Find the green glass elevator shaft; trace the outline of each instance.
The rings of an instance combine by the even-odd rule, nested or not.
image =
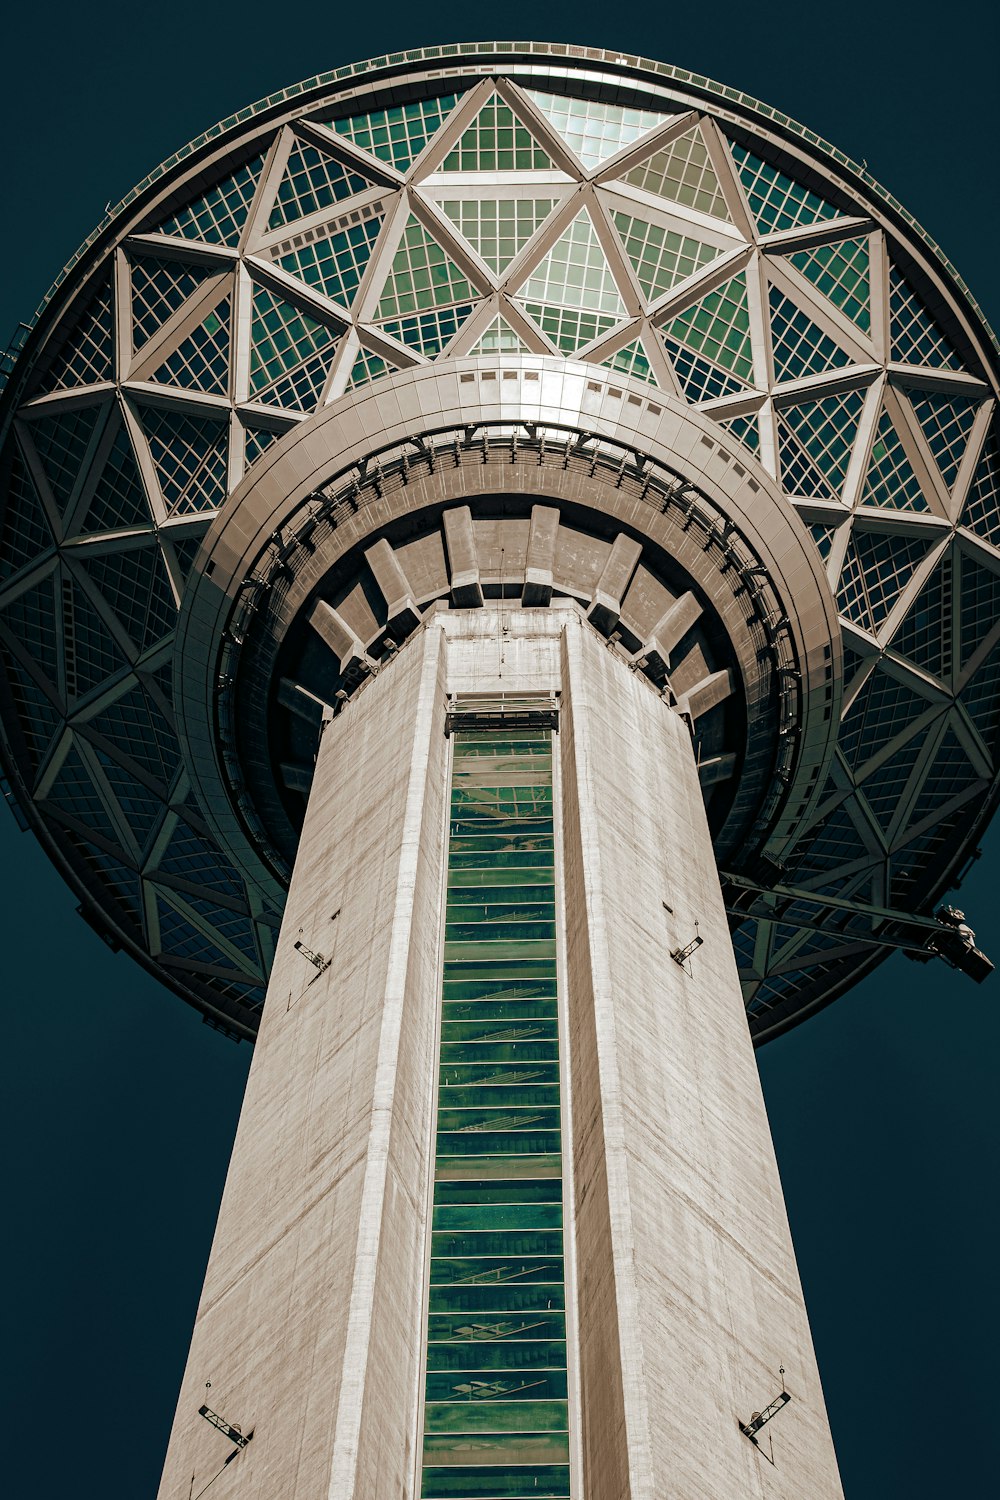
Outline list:
[[[555,921],[555,885],[551,731],[507,728],[501,731],[458,731],[454,736],[434,1197],[428,1316],[422,1494],[428,1500],[503,1500],[570,1496]]]

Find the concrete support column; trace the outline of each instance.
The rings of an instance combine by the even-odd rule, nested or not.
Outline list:
[[[586,629],[569,625],[563,636],[561,748],[569,1021],[579,1312],[583,1497],[595,1500],[743,1500],[756,1495],[792,1500],[841,1500],[842,1494],[687,726]],[[760,1435],[760,1452],[738,1428],[780,1392],[781,1364],[792,1400]],[[670,957],[697,936],[703,941],[682,965]]]
[[[159,1495],[161,1500],[191,1500],[214,1477],[210,1500],[392,1500],[413,1494],[421,1378],[424,1264],[440,958],[441,888],[445,831],[444,637],[437,629],[425,631],[325,731]],[[233,1445],[198,1413],[203,1402],[254,1438],[224,1469]]]

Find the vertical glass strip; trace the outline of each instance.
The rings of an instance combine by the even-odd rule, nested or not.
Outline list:
[[[422,1495],[427,1500],[511,1500],[511,1496],[555,1500],[570,1496],[556,963],[551,730],[509,728],[482,732],[459,730],[454,737],[436,1154],[428,1314]]]

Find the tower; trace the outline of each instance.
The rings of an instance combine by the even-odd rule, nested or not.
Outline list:
[[[988,442],[987,359],[965,299],[919,245],[907,245],[891,206],[863,202],[865,186],[851,175],[838,187],[839,168],[804,160],[808,152],[747,113],[736,123],[709,93],[685,94],[682,80],[666,74],[667,99],[591,100],[592,109],[558,108],[562,85],[515,71],[489,92],[498,61],[486,58],[443,95],[434,60],[409,64],[400,120],[375,121],[368,160],[360,136],[322,130],[321,85],[294,111],[320,123],[291,126],[276,146],[278,105],[266,120],[270,151],[289,150],[283,165],[249,159],[212,182],[205,148],[192,212],[186,214],[180,179],[140,204],[118,263],[113,337],[125,340],[121,297],[131,298],[132,312],[155,294],[171,309],[138,346],[157,339],[143,366],[129,348],[122,404],[107,401],[94,365],[113,323],[78,306],[82,328],[64,341],[66,367],[49,376],[56,351],[53,313],[46,348],[34,351],[41,396],[27,395],[21,410],[23,440],[14,454],[8,514],[21,529],[42,511],[42,527],[66,525],[58,570],[46,540],[34,573],[20,567],[1,612],[7,625],[13,674],[39,737],[63,683],[74,700],[73,729],[41,747],[44,771],[30,789],[61,831],[67,859],[84,859],[105,873],[87,880],[88,899],[96,905],[94,880],[107,878],[108,914],[122,937],[137,942],[122,901],[144,902],[136,917],[162,968],[225,1023],[239,1030],[269,921],[276,912],[282,838],[310,772],[318,724],[325,709],[350,704],[330,722],[329,743],[352,732],[351,721],[372,714],[432,635],[446,636],[449,657],[465,648],[432,605],[445,596],[456,614],[480,606],[497,663],[518,628],[511,613],[544,609],[592,644],[594,630],[607,642],[601,668],[628,675],[630,697],[666,692],[696,726],[699,763],[711,785],[708,812],[722,868],[738,879],[727,886],[727,903],[745,916],[736,931],[736,950],[744,956],[748,997],[759,1033],[841,988],[875,957],[873,941],[884,936],[885,908],[928,912],[940,884],[971,838],[990,782],[989,621]],[[207,550],[194,570],[198,589],[185,598],[183,663],[190,674],[190,700],[173,696],[173,710],[182,722],[187,775],[216,777],[223,791],[202,788],[190,819],[181,815],[189,792],[172,767],[144,768],[133,727],[152,725],[155,754],[170,748],[165,689],[164,612],[171,607],[159,580],[180,591],[186,562],[206,523],[199,508],[235,476],[263,432],[284,439],[244,477],[239,516],[269,530],[252,568],[226,584],[248,584],[230,618],[196,619],[197,609],[213,607]],[[358,247],[360,230],[377,218],[388,236],[365,262],[356,291],[347,279],[338,299],[313,271],[338,235],[317,232],[336,223],[345,245]],[[784,906],[778,932],[756,891],[776,884],[834,896],[848,888],[851,910],[824,906],[823,958],[809,928],[792,928],[814,914]],[[842,282],[830,277],[831,245],[841,253],[850,238],[869,269],[852,286],[867,287],[868,331],[846,313]],[[945,640],[944,572],[956,597],[985,600],[983,616],[971,608],[971,650]],[[267,208],[269,234],[251,242],[247,214],[264,212],[268,189],[285,204],[304,171],[317,207]],[[332,431],[341,420],[358,420],[369,448],[338,489],[335,470],[346,440]],[[392,517],[367,531],[370,503],[389,511],[404,489],[403,509],[419,494],[425,529],[396,527]],[[211,830],[237,860],[236,885],[208,899],[196,889],[209,863],[214,881],[234,879],[221,857],[201,847]],[[792,512],[767,476],[767,463],[778,470],[784,492],[795,496],[827,560],[804,549]],[[895,630],[917,629],[917,620],[952,660],[929,660],[926,642],[903,635],[895,656],[877,658],[876,648],[897,641]],[[942,711],[949,674],[958,667],[962,687],[984,668],[965,710]],[[341,542],[353,541],[359,573],[333,572],[324,526]],[[81,450],[71,473],[71,517],[57,520],[59,476],[73,462],[68,417]],[[50,595],[66,630],[46,672],[44,652]],[[347,390],[355,370],[389,354],[398,369]],[[746,481],[766,496],[768,524],[785,531],[756,535],[763,522],[739,487]],[[165,289],[171,263],[206,275],[188,292]],[[475,169],[519,180],[466,182],[462,153],[487,152]],[[821,573],[840,595],[843,640],[861,661],[844,656]],[[664,927],[657,937],[665,966],[671,944],[680,952],[695,934]],[[852,723],[861,743],[834,755],[831,725]],[[229,533],[215,569],[242,560],[250,543]],[[143,287],[142,249],[160,251],[156,294]],[[727,218],[712,210],[713,198],[684,202],[713,173]],[[669,169],[655,193],[643,173],[660,154],[680,177],[678,189]],[[302,501],[306,482],[311,486],[304,514],[278,527],[276,506]],[[320,186],[333,161],[354,179],[343,193]],[[274,732],[266,758],[246,729],[264,717]],[[531,164],[489,165],[488,152],[530,150]],[[390,169],[417,140],[422,143],[403,169],[414,185],[400,188]],[[436,130],[427,99],[445,100],[462,95]],[[727,438],[727,429],[763,446],[765,463]],[[213,702],[215,668],[233,675],[233,689]],[[307,444],[324,431],[319,465],[305,472]],[[951,413],[950,449],[927,413]],[[546,220],[523,219],[523,202],[550,203]],[[498,246],[504,222],[512,224],[505,248],[491,249],[489,218],[494,211]],[[437,581],[417,559],[421,549],[442,559]],[[324,961],[331,955],[318,936],[305,932],[301,941]],[[430,154],[453,143],[457,165],[422,155],[424,139]],[[907,887],[922,842],[924,886]],[[161,540],[155,545],[141,506],[153,505]],[[164,814],[153,795],[161,784],[174,801],[173,813]],[[458,399],[445,409],[440,380],[455,381]],[[122,616],[126,596],[142,603],[142,619]],[[580,605],[588,624],[572,623],[563,600]],[[656,619],[637,613],[641,595],[656,602]],[[385,87],[386,75],[373,68],[364,87]],[[108,495],[112,505],[135,506],[124,524],[122,510],[100,511]],[[687,961],[693,975],[709,956],[700,948]],[[206,664],[198,655],[221,643],[224,655]],[[458,411],[460,426],[447,430],[436,418]],[[381,105],[374,98],[351,118],[370,117]],[[564,746],[566,703],[560,697],[558,734]],[[494,129],[512,133],[510,147],[490,140]],[[532,199],[522,172],[547,190]],[[94,286],[80,275],[78,295],[83,302]],[[892,380],[874,373],[880,358],[891,367]],[[513,260],[499,264],[529,228]],[[295,151],[308,163],[296,180]],[[235,243],[225,212],[246,241]],[[913,927],[888,932],[914,941]],[[795,617],[779,629],[790,599]],[[807,1403],[793,1398],[788,1421]],[[457,689],[456,714],[470,708]],[[897,880],[895,888],[873,886],[874,879]],[[268,866],[246,867],[264,851]],[[561,383],[557,397],[550,391],[555,370]],[[328,681],[331,658],[342,676]],[[311,961],[296,952],[307,978]],[[243,271],[231,270],[244,248]],[[384,213],[365,212],[390,199]],[[402,452],[389,445],[402,432]],[[435,87],[423,87],[421,68]],[[686,634],[670,638],[682,621]]]

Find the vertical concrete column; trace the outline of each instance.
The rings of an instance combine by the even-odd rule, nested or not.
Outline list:
[[[579,623],[564,631],[561,744],[567,956],[579,1311],[583,1494],[591,1500],[745,1500],[752,1495],[787,1500],[841,1500],[841,1489],[687,726]],[[760,1434],[760,1452],[739,1429],[782,1390],[781,1364],[792,1400]],[[669,956],[697,936],[703,941],[682,965]]]
[[[444,636],[434,628],[412,643],[325,731],[161,1486],[159,1500],[188,1500],[213,1479],[210,1500],[403,1500],[412,1495],[421,1369],[423,1283],[440,956],[440,922],[445,833]],[[254,1438],[223,1468],[233,1445],[198,1413],[203,1402]]]

